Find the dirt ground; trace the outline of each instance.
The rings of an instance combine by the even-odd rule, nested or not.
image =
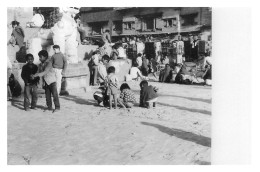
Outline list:
[[[38,108],[29,112],[23,111],[23,99],[21,98],[14,101],[12,105],[8,105],[8,164],[27,164],[34,165],[39,164],[44,165],[57,164],[93,164],[97,165],[104,164],[112,164],[116,165],[131,164],[143,164],[148,165],[159,164],[163,165],[184,164],[199,164],[206,165],[211,164],[211,87],[205,86],[184,85],[159,83],[149,83],[159,88],[159,100],[155,109],[149,109],[139,108],[138,104],[129,111],[122,109],[116,109],[109,110],[103,107],[99,107],[93,98],[93,94],[97,87],[93,87],[86,92],[80,91],[75,91],[68,96],[64,96],[60,97],[61,107],[61,111],[57,113],[44,112],[45,98],[39,98],[38,103]],[[129,84],[135,93],[137,98],[139,97],[139,82],[130,82]]]

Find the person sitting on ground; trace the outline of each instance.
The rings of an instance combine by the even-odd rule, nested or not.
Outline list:
[[[181,65],[181,68],[176,76],[175,81],[176,83],[181,84],[191,84],[193,82],[193,78],[192,74],[187,68],[184,64],[182,65],[183,64],[178,64]]]
[[[26,25],[27,27],[36,28],[41,28],[43,25],[45,21],[44,16],[42,15],[40,10],[37,10],[33,11],[33,17],[30,23],[29,21]]]
[[[117,76],[115,74],[115,68],[114,66],[110,66],[107,70],[108,76],[107,76],[105,81],[107,89],[107,94],[109,97],[109,109],[112,109],[112,98],[114,99],[115,107],[116,110],[117,108],[117,98],[119,97],[117,97],[119,93],[119,88],[118,90],[119,85],[119,81]]]
[[[133,60],[133,65],[130,70],[130,75],[129,76],[131,80],[137,80],[138,81],[140,79],[145,79],[145,78],[141,73],[138,67],[138,64],[134,61]]]
[[[157,106],[156,105],[156,103],[158,98],[157,91],[158,93],[158,88],[154,87],[150,85],[148,87],[148,82],[144,80],[142,82],[141,80],[140,87],[140,105],[138,106],[143,107],[150,108],[152,103],[153,103],[153,107]]]
[[[98,106],[100,106],[100,103],[103,102],[103,106],[105,107],[109,107],[109,97],[106,93],[106,87],[104,83],[101,83],[99,88],[98,89],[93,95],[94,99],[97,100]]]
[[[132,108],[134,104],[136,101],[136,99],[133,92],[131,90],[128,84],[127,83],[123,83],[120,88],[121,94],[120,92],[120,97],[118,99],[119,104],[124,108]]]
[[[8,83],[11,93],[12,97],[17,97],[21,96],[21,93],[22,89],[20,84],[14,76],[12,73],[9,78],[9,82]]]
[[[159,81],[162,82],[170,83],[170,82],[172,78],[172,70],[169,64],[167,64],[166,63],[165,68],[160,74],[160,78]]]
[[[30,106],[31,109],[35,109],[36,108],[37,100],[37,85],[39,82],[39,77],[32,79],[32,75],[36,74],[38,70],[38,66],[33,63],[34,59],[33,55],[31,54],[27,54],[26,56],[27,64],[23,66],[21,74],[21,76],[24,81],[25,86],[24,89],[24,110],[26,111],[30,111],[29,106],[31,104],[31,108]],[[31,103],[30,102],[30,93],[31,95]]]
[[[206,61],[206,64],[205,69],[206,69],[204,73],[203,78],[205,81],[205,85],[210,85],[211,87],[212,83],[212,65],[211,61]]]

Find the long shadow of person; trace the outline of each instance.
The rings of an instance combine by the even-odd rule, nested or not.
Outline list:
[[[21,110],[24,110],[24,101],[20,100],[12,100],[11,105]],[[47,108],[41,105],[36,105],[36,108],[39,109],[45,110]]]
[[[88,99],[84,99],[76,96],[70,95],[69,95],[65,97],[59,97],[62,99],[66,100],[73,101],[78,104],[92,105],[96,106],[95,105],[97,106],[97,102],[94,100]]]
[[[21,110],[25,110],[24,109],[23,101],[19,100],[12,100],[11,105]]]
[[[180,110],[184,110],[189,111],[193,113],[200,113],[208,115],[211,115],[211,112],[206,110],[197,109],[193,109],[180,106],[168,104],[164,103],[158,102],[159,105],[168,106],[168,107],[172,107],[176,108]]]
[[[190,141],[199,144],[203,146],[210,147],[211,147],[211,138],[210,138],[203,136],[181,130],[172,128],[170,128],[157,124],[150,123],[146,122],[141,122],[141,124],[149,126],[152,126],[158,129],[158,130],[171,136],[174,136],[184,140]]]

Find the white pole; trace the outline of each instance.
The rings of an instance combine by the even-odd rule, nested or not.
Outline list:
[[[180,27],[180,16],[178,15],[177,28],[178,35],[180,35],[180,30],[181,32]]]

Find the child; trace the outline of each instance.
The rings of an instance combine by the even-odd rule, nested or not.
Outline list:
[[[153,107],[157,106],[156,105],[156,102],[158,97],[157,93],[158,89],[157,88],[150,85],[151,86],[148,86],[148,82],[144,80],[140,83],[140,89],[141,87],[140,94],[140,105],[138,106],[143,107],[145,107],[149,109],[151,107],[151,103],[153,103]]]
[[[106,95],[106,88],[102,82],[101,85],[98,89],[98,91],[96,91],[93,95],[94,99],[97,100],[98,106],[100,106],[100,103],[103,102],[103,106],[106,107],[110,106],[109,105],[109,96]]]
[[[48,59],[48,53],[46,50],[42,50],[38,53],[41,63],[39,66],[39,72],[41,73],[37,73],[31,77],[43,77],[44,86],[46,99],[46,103],[48,107],[48,110],[52,110],[52,101],[51,96],[53,96],[53,100],[55,105],[55,110],[53,110],[53,113],[58,111],[60,110],[60,106],[58,94],[57,89],[57,85],[56,81],[57,81],[55,72],[52,66],[52,64],[51,59]]]
[[[118,86],[119,84],[117,76],[115,74],[115,68],[114,66],[110,66],[107,70],[108,76],[106,78],[107,94],[108,96],[109,94],[109,106],[111,110],[112,108],[112,95],[115,103],[115,110],[117,107],[117,96],[119,93]]]
[[[33,64],[34,58],[32,54],[27,54],[26,57],[27,64],[23,66],[21,74],[22,79],[23,79],[25,84],[24,93],[24,107],[25,111],[29,111],[29,106],[30,102],[29,98],[31,93],[32,97],[31,102],[31,109],[35,109],[36,108],[37,100],[37,85],[39,81],[39,78],[34,78],[33,80],[32,75],[33,75],[37,73],[38,69],[37,65]]]
[[[136,101],[136,99],[133,92],[131,90],[128,84],[127,83],[123,83],[120,88],[121,93],[120,94],[120,98],[118,98],[118,101],[121,106],[123,106],[123,108],[129,108],[133,107],[133,106]]]
[[[129,75],[131,80],[139,80],[139,77],[141,79],[145,79],[145,77],[143,76],[138,68],[138,66],[137,62],[133,61],[133,65],[130,70],[130,75]]]
[[[54,45],[53,48],[55,52],[55,53],[52,57],[51,59],[54,71],[55,71],[56,76],[57,80],[56,81],[57,85],[57,89],[58,93],[59,94],[61,90],[61,86],[62,74],[63,76],[67,68],[67,61],[66,57],[62,54],[60,50],[60,46],[58,45]]]
[[[14,76],[13,74],[10,74],[8,85],[11,93],[10,96],[15,97],[19,97],[21,94],[22,89],[21,86]]]

